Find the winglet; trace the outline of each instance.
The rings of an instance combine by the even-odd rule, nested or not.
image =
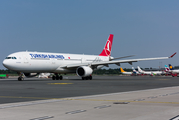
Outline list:
[[[171,58],[177,53],[175,52],[174,54],[169,57],[170,58]]]

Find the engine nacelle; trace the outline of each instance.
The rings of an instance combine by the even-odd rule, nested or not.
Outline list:
[[[93,69],[87,66],[81,66],[77,68],[76,71],[77,75],[81,77],[86,77],[91,75],[93,71]]]
[[[25,73],[23,74],[27,77],[34,77],[39,74],[37,73]]]

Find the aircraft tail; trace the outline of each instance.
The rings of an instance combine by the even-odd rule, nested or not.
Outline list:
[[[120,66],[120,69],[122,73],[127,71],[124,71]]]
[[[170,64],[169,65],[170,70],[174,70],[173,66]]]
[[[165,66],[165,71],[167,72],[171,70],[169,68],[166,64]]]
[[[133,72],[135,72],[137,71],[133,68],[135,67],[132,67]]]
[[[143,73],[144,72],[138,65],[137,67],[139,72]]]
[[[98,55],[100,56],[111,56],[112,45],[113,41],[113,34],[110,34],[108,39],[102,52],[100,52],[102,53]]]

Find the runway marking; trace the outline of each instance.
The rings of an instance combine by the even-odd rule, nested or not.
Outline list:
[[[155,79],[158,80],[171,80],[169,79]]]
[[[137,103],[155,103],[170,104],[179,104],[179,102],[162,102],[158,101],[160,102],[156,101],[140,101],[126,100],[110,100],[96,99],[80,99],[66,98],[50,98],[36,97],[24,97],[10,96],[0,96],[0,98],[15,98],[30,99],[39,99],[43,100],[41,99],[46,100],[69,100],[84,101],[96,101],[111,102],[122,102]]]
[[[47,119],[54,118],[54,116],[46,116],[42,117],[31,119],[29,120],[43,120]]]
[[[47,84],[54,85],[63,85],[72,84],[74,83],[49,83]]]
[[[51,98],[37,97],[29,97],[15,96],[0,96],[0,98],[16,98],[29,99],[41,99],[45,100],[50,99],[59,99],[57,98]]]
[[[164,102],[150,101],[137,101],[123,100],[107,100],[93,99],[68,99],[71,100],[77,100],[90,101],[102,101],[115,102],[124,102],[137,103],[159,103],[172,104],[179,104],[179,102]]]
[[[66,114],[74,114],[84,112],[88,111],[86,110],[75,110],[77,111],[66,112]]]

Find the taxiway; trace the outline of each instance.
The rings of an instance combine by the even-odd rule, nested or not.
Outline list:
[[[179,82],[177,77],[168,77],[132,76],[94,76],[94,80],[81,80],[77,77],[72,76],[68,76],[63,80],[53,81],[50,79],[43,79],[33,78],[27,79],[23,81],[18,81],[12,78],[10,79],[4,79],[0,80],[0,119],[15,120],[43,120],[47,119],[51,120],[66,119],[70,120],[85,119],[89,120],[92,119],[97,120],[102,119],[107,120],[111,119],[116,120],[149,120],[153,119],[158,120],[172,120],[179,115]]]

